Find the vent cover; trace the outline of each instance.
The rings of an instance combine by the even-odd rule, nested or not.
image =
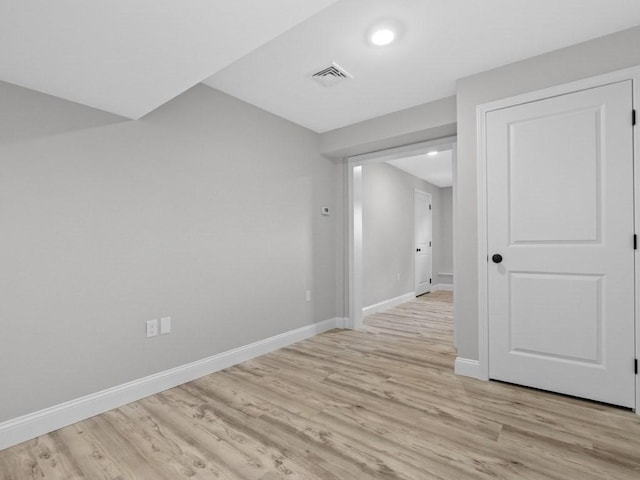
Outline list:
[[[337,64],[334,61],[331,65],[311,75],[313,79],[325,87],[330,87],[345,80],[353,78],[354,77]]]

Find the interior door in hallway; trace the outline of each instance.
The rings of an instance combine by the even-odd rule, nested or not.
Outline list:
[[[625,81],[488,112],[486,119],[488,238],[489,373],[491,378],[628,407],[635,406],[634,343],[634,220],[632,81]]]
[[[418,190],[414,190],[414,199],[415,251],[415,266],[414,270],[415,280],[415,295],[421,295],[431,291],[432,273],[432,216],[431,195],[425,192]]]

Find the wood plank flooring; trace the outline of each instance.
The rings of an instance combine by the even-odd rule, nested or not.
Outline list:
[[[493,382],[482,382],[453,375],[452,308],[451,293],[438,291],[366,319],[366,331],[332,331],[265,356],[109,412],[0,452],[0,477],[4,480],[41,479],[121,479],[179,480],[184,479],[265,480],[291,479],[320,480],[378,479],[409,480],[519,479],[544,480],[640,480],[640,419],[631,412],[581,400]]]

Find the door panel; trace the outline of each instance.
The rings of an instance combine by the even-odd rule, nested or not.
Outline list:
[[[547,115],[530,120],[514,122],[509,125],[510,161],[510,203],[511,243],[534,242],[585,242],[598,240],[600,203],[599,186],[601,180],[599,139],[602,134],[602,105],[592,108]]]
[[[509,351],[556,359],[568,359],[576,361],[602,364],[601,347],[603,338],[602,331],[602,277],[590,275],[555,275],[519,272],[510,272],[511,303],[510,320],[510,342]],[[543,303],[532,299],[546,299]],[[578,330],[581,335],[574,335]]]
[[[432,221],[430,205],[431,205],[431,195],[415,189],[414,196],[414,206],[415,246],[414,259],[415,289],[416,295],[420,295],[431,291],[432,259]]]
[[[489,256],[499,252],[503,257],[502,263],[489,263],[489,371],[492,378],[630,407],[635,406],[634,343],[633,152],[631,116],[632,104],[631,80],[494,111],[487,113],[487,183]]]

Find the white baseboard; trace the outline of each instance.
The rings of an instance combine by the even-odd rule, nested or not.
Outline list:
[[[333,318],[274,336],[200,360],[123,384],[10,420],[0,423],[0,450],[53,431],[96,415],[232,366],[276,350],[335,328],[344,328],[345,318]]]
[[[350,319],[347,317],[337,317],[334,319],[336,323],[335,328],[342,329],[346,329],[351,328],[350,325]]]
[[[481,379],[479,361],[475,360],[457,357],[455,361],[455,374],[458,375],[465,376],[478,379]]]
[[[432,286],[432,292],[443,291],[454,291],[454,285],[452,284],[436,284]]]
[[[410,292],[394,298],[377,303],[363,308],[363,316],[365,316],[385,310],[394,307],[398,305],[409,301],[415,299],[415,292]]]

